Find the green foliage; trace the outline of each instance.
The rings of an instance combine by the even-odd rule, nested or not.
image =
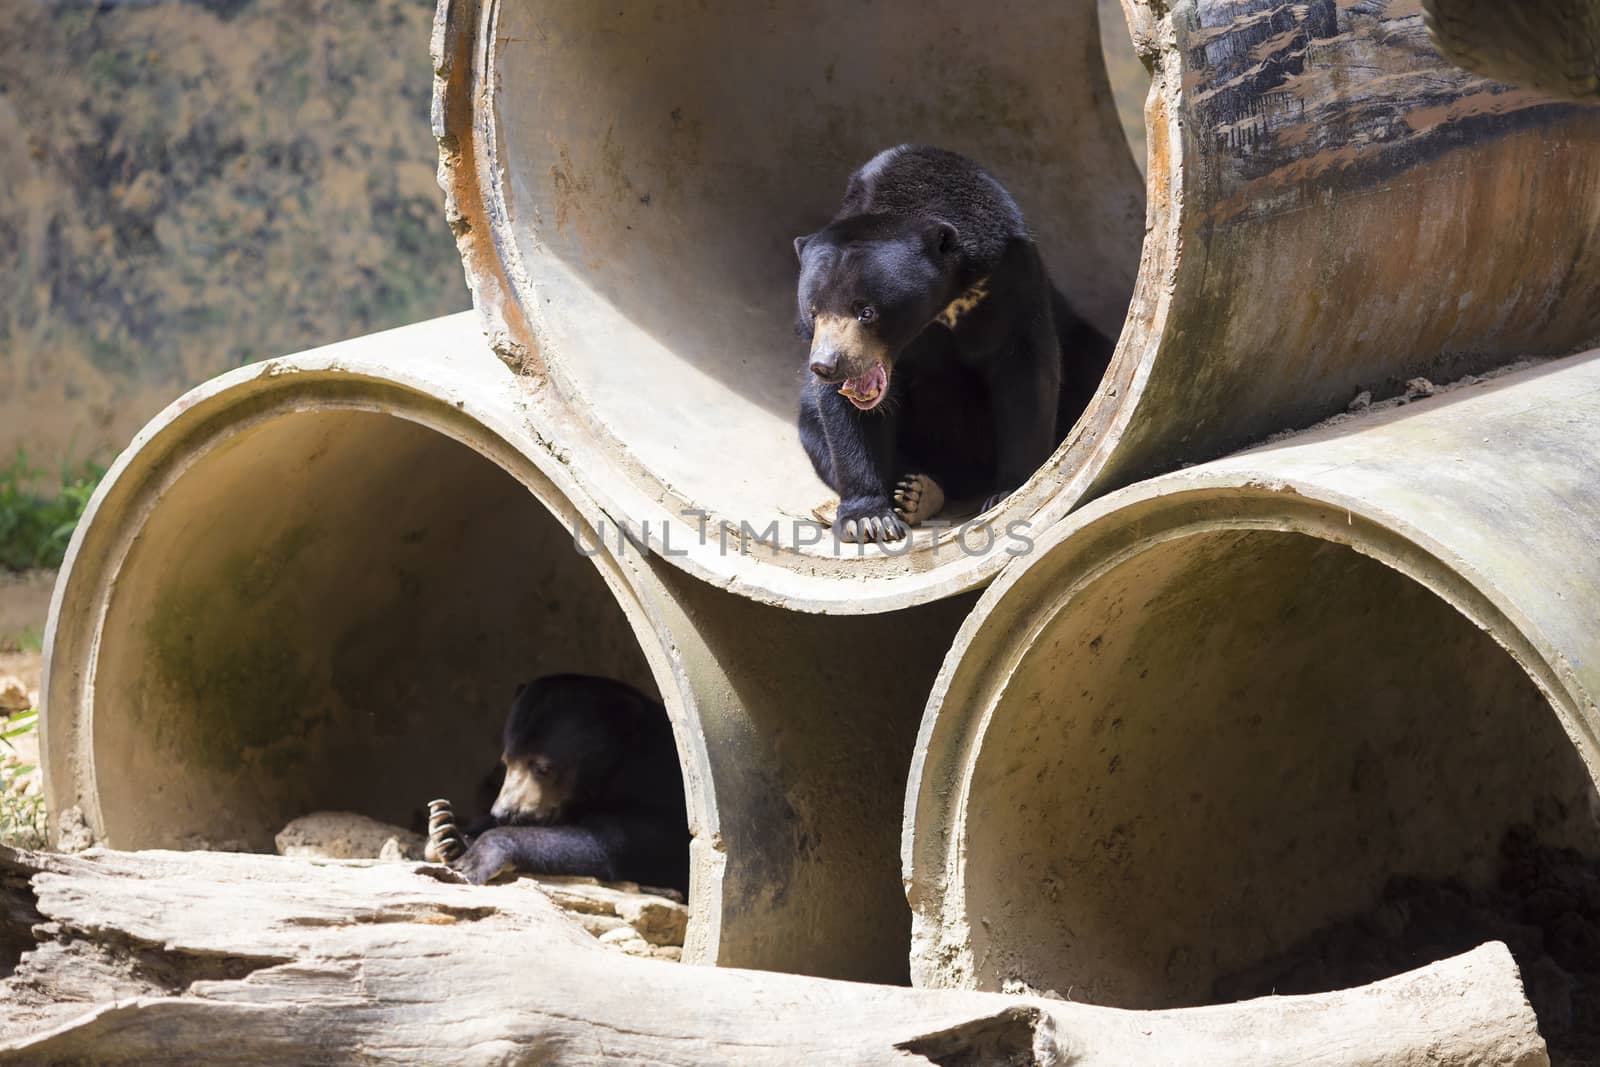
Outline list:
[[[14,750],[16,739],[33,733],[37,729],[38,709],[32,709],[16,715],[5,721],[0,729],[0,743]],[[17,773],[24,773],[32,768],[20,768]]]
[[[33,568],[59,568],[74,529],[105,471],[103,466],[90,462],[79,465],[64,463],[59,475],[59,487],[53,495],[36,490],[45,473],[31,464],[20,447],[12,463],[0,469],[0,569],[18,571]]]
[[[0,635],[0,653],[41,652],[43,647],[43,633],[40,627],[31,624],[24,627],[20,633],[14,636],[8,634]]]
[[[47,842],[46,812],[43,797],[37,793],[28,794],[16,786],[17,780],[33,772],[35,766],[27,764],[12,764],[7,761],[0,764],[0,841],[16,847],[35,849],[43,848]],[[0,722],[0,743],[13,750],[17,739],[34,732],[37,728],[38,712],[31,710]]]

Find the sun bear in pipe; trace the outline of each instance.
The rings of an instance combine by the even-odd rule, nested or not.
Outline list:
[[[503,729],[504,779],[489,815],[467,827],[468,850],[452,865],[474,884],[484,884],[506,869],[535,874],[590,876],[608,881],[624,880],[687,891],[689,837],[683,783],[671,727],[664,707],[623,683],[586,675],[548,675],[519,688]]]
[[[840,210],[824,229],[793,241],[800,262],[797,333],[810,342],[809,369],[800,405],[800,437],[818,474],[841,498],[834,524],[842,541],[898,540],[913,525],[936,514],[945,497],[983,499],[985,511],[1024,483],[1050,455],[1087,405],[1109,362],[1113,343],[1078,316],[1053,286],[1018,205],[994,177],[967,158],[935,147],[902,145],[880,153],[852,175]]]

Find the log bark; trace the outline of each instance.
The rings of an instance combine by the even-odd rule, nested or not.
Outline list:
[[[692,967],[613,954],[580,929],[531,881],[476,888],[454,883],[444,868],[237,854],[91,851],[77,856],[0,851],[0,1064],[293,1063],[465,1064],[646,1062],[668,1064],[941,1064],[1208,1065],[1545,1065],[1548,1061],[1509,952],[1498,943],[1362,989],[1173,1011],[1131,1012],[1034,997],[865,985],[763,972]]]

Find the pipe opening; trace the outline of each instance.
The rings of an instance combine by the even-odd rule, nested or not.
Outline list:
[[[884,147],[905,142],[931,143],[967,154],[994,172],[1022,204],[1057,284],[1077,309],[1114,340],[1123,330],[1145,233],[1144,184],[1131,156],[1107,80],[1095,0],[1041,6],[1023,1],[874,5],[813,2],[779,7],[717,3],[695,9],[599,6],[579,0],[498,6],[485,36],[493,95],[494,224],[543,364],[571,407],[608,442],[625,471],[671,511],[701,508],[734,524],[809,521],[813,508],[831,495],[811,470],[794,425],[807,354],[792,332],[797,268],[791,239],[819,228],[837,208],[851,172]]]
[[[509,473],[461,443],[414,422],[362,409],[285,412],[248,424],[188,465],[150,509],[119,571],[105,615],[93,682],[93,774],[106,842],[120,848],[205,847],[271,851],[274,834],[293,818],[318,810],[349,810],[421,831],[428,799],[449,796],[464,820],[479,812],[485,779],[499,762],[501,727],[518,683],[549,672],[572,671],[618,678],[656,697],[657,686],[627,618],[597,567],[574,550],[572,533]]]
[[[1292,532],[1211,529],[1159,543],[1094,577],[1032,639],[996,701],[974,760],[962,823],[961,886],[975,985],[992,989],[1017,981],[1079,1000],[1133,1008],[1158,1008],[1229,1000],[1240,975],[1300,947],[1317,931],[1382,909],[1400,886],[1456,882],[1481,900],[1506,891],[1505,845],[1531,828],[1543,845],[1600,857],[1593,784],[1549,704],[1510,654],[1420,583],[1348,547]],[[1505,932],[1532,923],[1520,900],[1511,925],[1462,933],[1509,939],[1527,974],[1534,950]],[[1329,989],[1349,983],[1332,967],[1299,983]],[[1435,959],[1454,952],[1441,932]]]

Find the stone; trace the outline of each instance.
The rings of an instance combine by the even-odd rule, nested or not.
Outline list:
[[[11,714],[27,710],[35,706],[29,690],[22,680],[12,675],[0,676],[0,713]]]

